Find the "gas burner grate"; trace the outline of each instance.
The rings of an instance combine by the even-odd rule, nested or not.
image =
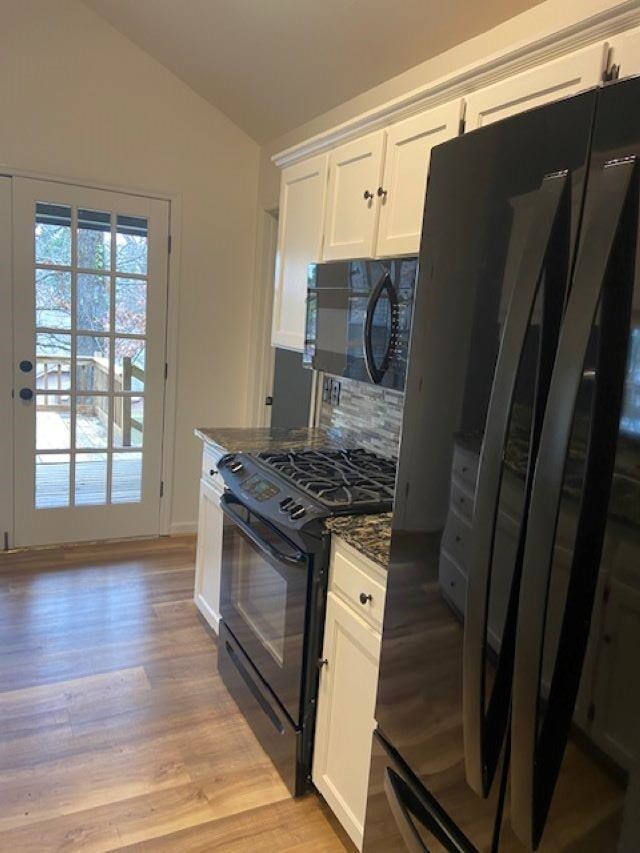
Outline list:
[[[391,507],[394,494],[396,467],[395,462],[361,449],[346,449],[342,450],[313,450],[282,453],[266,452],[257,454],[262,463],[275,470],[282,476],[332,510],[376,509],[381,510]]]

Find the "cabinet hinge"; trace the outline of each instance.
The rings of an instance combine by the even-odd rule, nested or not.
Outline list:
[[[171,254],[172,250],[172,235],[168,235],[168,254]]]
[[[590,722],[592,722],[595,718],[595,711],[596,713],[595,705],[592,701],[588,706],[587,717]]]
[[[164,494],[164,483],[162,480],[160,483],[160,497],[162,498]]]

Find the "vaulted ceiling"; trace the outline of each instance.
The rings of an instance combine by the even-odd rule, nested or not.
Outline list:
[[[269,141],[350,98],[494,26],[536,4],[537,0],[350,0],[82,0],[261,143]]]

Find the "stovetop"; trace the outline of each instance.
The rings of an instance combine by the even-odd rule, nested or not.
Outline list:
[[[347,510],[353,511],[374,506],[376,510],[383,511],[391,509],[394,493],[396,466],[394,462],[362,449],[346,449],[342,450],[312,450],[286,453],[264,452],[258,454],[259,460],[329,509],[342,511]]]
[[[221,459],[218,467],[229,491],[249,509],[278,527],[298,542],[304,533],[318,534],[323,526],[317,524],[330,516],[385,512],[392,508],[396,467],[395,462],[361,449],[320,449],[292,452],[264,452],[256,454],[229,454]]]

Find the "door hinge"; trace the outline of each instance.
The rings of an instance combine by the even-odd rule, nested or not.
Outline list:
[[[268,394],[265,398],[265,406],[272,406],[273,404],[273,396],[269,395]]]
[[[613,48],[609,48],[607,54],[606,65],[602,76],[602,80],[604,83],[619,79],[620,71],[620,65],[612,62],[613,54]]]
[[[164,483],[162,480],[160,483],[160,497],[162,498],[164,494]]]
[[[595,711],[596,713],[595,705],[592,701],[588,706],[587,717],[590,722],[592,722],[595,718]]]
[[[9,549],[9,536],[8,531],[4,531],[4,551],[8,551]]]
[[[168,254],[171,254],[172,250],[172,235],[168,235]]]
[[[164,369],[164,377],[165,381],[167,380],[168,376],[168,364],[169,363],[165,362]]]

